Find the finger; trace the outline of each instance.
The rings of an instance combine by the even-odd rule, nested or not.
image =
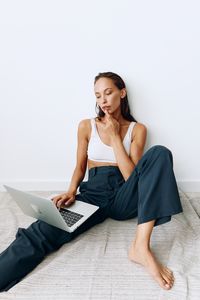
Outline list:
[[[106,118],[104,119],[107,121],[112,121],[112,116],[106,109],[105,114]]]
[[[72,200],[73,202],[73,198],[68,199],[66,202],[65,200],[65,205],[69,204]]]
[[[57,209],[58,208],[62,207],[61,206],[61,205],[58,201],[56,204]]]
[[[69,200],[65,202],[65,205],[68,206],[74,202],[76,200],[72,198],[73,199],[69,199]]]
[[[60,199],[62,196],[63,195],[59,195],[55,196],[52,198],[50,199],[55,200]]]
[[[53,201],[55,204],[63,198],[61,196],[57,196],[59,197],[56,197]]]
[[[55,205],[56,205],[60,198],[61,197],[57,198],[54,198],[53,201]]]
[[[105,115],[109,118],[111,116],[107,109],[105,109]]]
[[[61,196],[61,198],[58,202],[57,200],[56,206],[61,207],[61,205],[62,205],[65,200],[66,202],[66,199],[64,195],[62,198]]]

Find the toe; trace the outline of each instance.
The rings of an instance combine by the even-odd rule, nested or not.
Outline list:
[[[163,271],[170,279],[174,279],[174,277],[173,272],[168,269],[165,267],[164,269],[163,267]]]
[[[162,273],[162,276],[163,278],[170,287],[173,285],[173,282],[166,274]]]
[[[173,275],[173,273],[169,268],[165,267],[165,269],[169,274]]]
[[[170,289],[172,287],[170,283],[169,283],[165,280],[163,280],[163,285],[165,289]]]
[[[165,269],[163,269],[162,272],[163,273],[171,280],[174,278],[173,274],[172,274]]]
[[[170,285],[161,277],[163,276],[156,276],[155,278],[161,287],[165,289],[170,289]]]

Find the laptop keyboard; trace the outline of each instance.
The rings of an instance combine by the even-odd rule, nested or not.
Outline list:
[[[59,211],[61,214],[63,218],[69,227],[71,227],[73,225],[83,217],[83,215],[76,213],[67,209],[62,209],[62,207],[60,211]]]

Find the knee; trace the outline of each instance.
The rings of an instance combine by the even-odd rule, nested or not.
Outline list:
[[[63,244],[63,241],[67,242],[71,241],[72,237],[72,234],[66,231],[49,224],[43,221],[39,220],[37,222],[37,227],[36,231],[39,232],[40,236],[45,238],[45,242],[46,241],[54,247],[57,248],[57,246],[59,246]]]
[[[165,153],[163,154],[167,153],[171,153],[171,150],[165,146],[163,145],[155,145],[151,147],[152,150],[160,153]]]
[[[152,146],[149,150],[153,152],[160,161],[163,161],[164,165],[166,162],[166,160],[170,162],[172,165],[173,167],[173,155],[171,150],[165,146],[163,145],[156,145]]]
[[[35,248],[35,244],[37,249],[44,253],[44,255],[45,255],[52,251],[57,249],[65,242],[66,242],[70,241],[72,237],[70,233],[67,232],[38,219],[37,221],[33,223],[27,228],[19,228],[15,238],[17,238],[22,237],[23,241],[31,245]]]
[[[172,153],[170,149],[163,145],[155,145],[151,147],[151,150],[155,152],[156,153],[158,153],[163,156],[169,155],[172,156]]]

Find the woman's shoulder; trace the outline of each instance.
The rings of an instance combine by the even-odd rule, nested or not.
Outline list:
[[[138,122],[136,122],[134,128],[133,126],[132,137],[133,138],[137,135],[146,134],[147,130],[147,128],[145,124]]]
[[[96,119],[94,118],[87,118],[89,119],[84,119],[80,120],[78,126],[78,130],[88,138],[90,137],[91,131],[91,119]]]
[[[79,125],[82,126],[89,126],[90,127],[92,119],[93,120],[97,122],[102,120],[100,119],[102,118],[96,117],[91,117],[93,118],[84,119],[80,120]]]
[[[135,127],[142,129],[143,127],[143,129],[146,128],[147,128],[145,124],[139,122],[135,122]]]
[[[84,119],[80,120],[78,125],[78,129],[83,130],[88,132],[89,128],[90,130],[91,124],[90,126],[91,122],[91,119]]]

